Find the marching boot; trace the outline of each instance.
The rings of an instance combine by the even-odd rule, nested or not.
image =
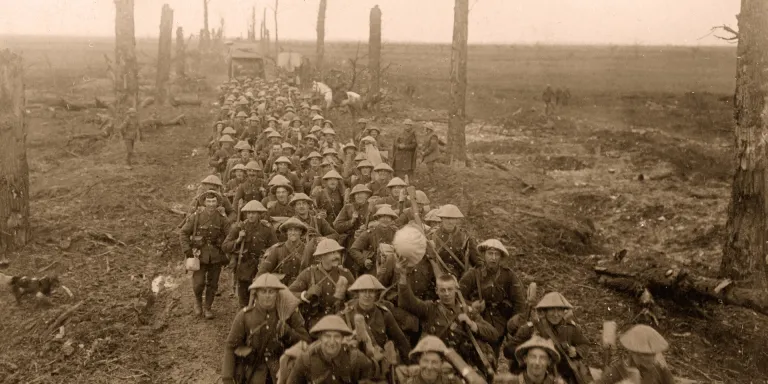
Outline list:
[[[205,300],[204,317],[209,320],[213,319],[214,317],[213,313],[211,309],[212,303],[213,303],[216,292],[208,289],[206,289]]]
[[[194,312],[197,317],[201,316],[203,311],[202,310],[202,298],[198,297],[195,298],[194,308]]]

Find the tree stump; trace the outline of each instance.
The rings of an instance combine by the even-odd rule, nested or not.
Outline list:
[[[158,53],[156,78],[157,100],[157,104],[163,106],[168,94],[168,82],[170,78],[171,64],[172,37],[173,15],[173,11],[168,4],[164,4],[161,12],[161,16]]]

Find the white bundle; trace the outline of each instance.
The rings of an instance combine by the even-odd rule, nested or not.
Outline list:
[[[422,260],[426,252],[427,244],[427,239],[420,229],[413,226],[408,225],[397,231],[393,239],[392,244],[398,256],[407,260],[409,266],[414,266]]]

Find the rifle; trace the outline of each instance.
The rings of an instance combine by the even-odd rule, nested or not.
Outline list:
[[[244,251],[245,239],[241,241],[240,247],[234,268],[233,269],[233,292],[236,296],[238,293],[239,280],[237,277],[237,270],[242,261]]]
[[[382,350],[370,336],[367,330],[367,326],[363,315],[358,313],[353,316],[354,322],[354,330],[358,341],[362,342],[364,344],[366,353],[377,365],[384,357]]]
[[[582,361],[574,361],[569,355],[567,350],[563,346],[546,320],[541,321],[535,317],[534,321],[537,329],[541,330],[545,334],[544,336],[552,340],[558,352],[564,359],[572,373],[575,379],[577,384],[587,384],[592,383],[594,379],[590,375],[589,371]]]
[[[465,331],[468,334],[476,352],[479,356],[489,378],[493,377],[495,374],[494,370],[487,357],[482,350],[472,331],[466,323],[464,325]],[[463,312],[468,315],[468,310],[467,305],[460,291],[457,291],[457,297],[460,303]]]

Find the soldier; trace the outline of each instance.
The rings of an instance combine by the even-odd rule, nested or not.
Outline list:
[[[193,272],[192,279],[193,290],[195,297],[194,313],[198,316],[204,313],[206,319],[213,319],[211,307],[218,288],[218,283],[222,265],[226,263],[227,259],[222,249],[222,244],[230,227],[228,220],[216,209],[219,202],[220,195],[213,191],[207,191],[201,197],[205,208],[192,214],[182,227],[180,239],[182,251],[187,258],[197,257],[200,262],[200,269]],[[205,293],[205,309],[202,308],[203,293]]]
[[[261,176],[262,172],[262,169],[259,163],[255,161],[251,161],[244,167],[247,177],[243,183],[238,186],[233,198],[233,204],[235,204],[239,207],[252,200],[261,201],[266,194],[266,190],[264,187],[264,181]]]
[[[297,154],[300,156],[307,156],[314,152],[319,154],[319,150],[318,139],[314,134],[311,133],[305,136],[304,135],[304,140],[303,145],[299,149]]]
[[[223,180],[228,181],[231,170],[234,165],[239,164],[247,165],[249,161],[253,160],[253,148],[245,141],[239,141],[234,147],[238,155],[232,156],[227,162],[226,170],[223,174]]]
[[[299,312],[294,310],[289,312],[282,307],[290,305],[279,292],[287,289],[277,276],[267,273],[258,277],[247,289],[255,295],[252,304],[237,312],[226,341],[221,372],[221,377],[224,384],[239,384],[276,383],[280,357],[289,346],[301,341],[310,342],[309,335],[304,327],[304,321]]]
[[[302,184],[297,175],[293,173],[290,169],[294,164],[287,156],[281,156],[276,159],[274,163],[276,168],[275,174],[279,174],[283,176],[289,180],[294,191],[298,191],[302,190]]]
[[[322,173],[321,164],[322,157],[317,151],[311,151],[307,156],[307,161],[309,161],[309,167],[304,173],[302,177],[302,184],[304,193],[311,193],[312,187],[316,180],[320,179],[324,173]]]
[[[221,195],[221,190],[223,185],[220,179],[214,175],[210,175],[201,181],[201,185],[198,189],[198,196],[199,196],[209,191],[214,191],[220,198],[218,203],[219,205],[217,209],[226,217],[232,221],[235,217],[235,212],[229,201]],[[193,212],[202,206],[200,198],[195,198],[191,205]]]
[[[223,244],[223,248],[226,253],[237,254],[237,260],[235,266],[235,274],[237,281],[237,290],[240,306],[244,307],[248,305],[249,295],[248,286],[256,275],[259,261],[267,249],[278,242],[274,229],[267,222],[262,220],[262,216],[267,210],[259,201],[251,200],[240,210],[246,214],[246,220],[235,223],[230,230]]]
[[[344,342],[344,337],[352,335],[352,332],[344,322],[342,318],[336,315],[331,315],[323,317],[310,331],[310,335],[318,339],[318,343],[314,344],[298,358],[287,380],[287,384],[356,384],[372,378],[375,372],[373,362],[357,349],[347,347]]]
[[[356,145],[350,141],[350,142],[343,145],[342,149],[344,158],[343,159],[343,165],[342,174],[345,179],[349,179],[350,175],[356,171],[356,164],[355,160],[358,153]]]
[[[215,172],[221,175],[225,174],[228,159],[234,155],[234,149],[231,147],[234,141],[230,135],[226,134],[220,137],[218,141],[220,148],[215,151],[210,158],[209,165],[213,168]]]
[[[416,316],[421,323],[421,332],[437,336],[466,359],[468,363],[477,367],[483,367],[483,358],[480,353],[485,354],[487,360],[494,360],[493,351],[489,344],[499,339],[501,335],[493,326],[474,313],[468,311],[460,303],[458,284],[454,276],[447,274],[440,275],[436,281],[438,301],[427,301],[421,300],[415,296],[409,285],[404,264],[400,262],[395,264],[399,276],[398,289],[398,306]],[[483,350],[479,352],[472,341],[473,336],[482,346]]]
[[[295,193],[290,202],[290,206],[294,209],[295,213],[293,217],[304,223],[308,228],[308,232],[305,234],[308,247],[310,247],[311,241],[317,236],[330,238],[337,240],[339,235],[325,219],[325,211],[319,211],[316,215],[312,214],[311,209],[315,202],[305,194],[301,193]]]
[[[313,188],[312,196],[315,201],[316,206],[318,210],[326,212],[326,221],[332,225],[336,217],[341,210],[344,204],[344,194],[343,187],[341,183],[342,177],[336,170],[331,170],[323,176],[324,187],[317,187]]]
[[[356,231],[363,226],[367,225],[372,212],[369,212],[369,206],[368,199],[371,195],[371,191],[364,185],[357,185],[350,191],[350,203],[346,204],[342,207],[333,224],[335,229],[340,235],[340,244],[346,248],[354,241]]]
[[[308,230],[307,226],[299,220],[293,217],[288,219],[279,226],[279,230],[286,239],[285,241],[274,245],[266,251],[264,256],[259,265],[257,276],[269,273],[276,275],[286,284],[290,285],[298,275],[301,270],[308,266],[308,261],[304,260],[305,244],[303,238]]]
[[[573,360],[579,362],[586,354],[586,348],[589,344],[589,340],[584,336],[573,320],[564,320],[565,312],[574,308],[559,292],[550,292],[545,295],[536,306],[536,315],[532,317],[531,321],[519,328],[514,335],[508,338],[508,342],[504,349],[505,356],[511,359],[513,350],[527,340],[535,333],[551,339],[558,349],[562,350]],[[557,370],[567,382],[573,382],[574,376],[567,361],[561,361],[557,366]],[[508,323],[508,329],[514,329],[513,318]]]
[[[640,324],[632,327],[619,338],[620,343],[629,353],[628,359],[614,363],[605,369],[600,379],[595,384],[618,384],[633,380],[633,374],[632,370],[636,370],[639,375],[639,382],[645,384],[673,384],[675,380],[666,363],[662,353],[668,349],[669,345],[662,335],[649,326]]]
[[[504,382],[512,384],[535,384],[542,383],[565,384],[565,381],[557,375],[555,367],[560,361],[560,356],[551,340],[535,335],[515,349],[514,357],[516,361],[520,366],[525,367],[525,371],[513,376],[509,374],[501,374],[498,376],[508,376]]]
[[[414,374],[409,374],[405,384],[460,384],[464,382],[456,376],[445,374],[445,367],[450,365],[446,360],[445,354],[448,349],[441,339],[432,335],[426,335],[419,341],[414,349],[409,354],[410,359],[417,362],[418,373]]]
[[[483,318],[495,327],[500,334],[504,334],[506,330],[506,323],[511,317],[524,311],[525,299],[521,282],[511,268],[502,265],[502,257],[509,258],[509,253],[504,245],[498,239],[488,239],[477,246],[477,251],[483,255],[484,262],[482,266],[473,267],[463,275],[459,282],[460,289],[465,298],[473,301],[472,306],[477,312],[482,314]],[[497,342],[492,345],[497,346]]]
[[[367,135],[366,130],[367,132],[368,120],[364,118],[359,118],[357,121],[357,127],[356,131],[357,131],[354,136],[354,142],[360,142],[362,138],[366,136]]]
[[[422,162],[427,165],[429,175],[432,177],[435,173],[435,165],[440,158],[439,137],[434,132],[434,126],[430,123],[428,123],[424,126],[427,132],[426,136],[427,136],[426,144],[422,153]]]
[[[413,122],[409,119],[404,120],[405,128],[403,132],[395,140],[392,151],[392,166],[395,171],[395,175],[402,178],[408,178],[413,181],[414,170],[416,169],[416,156],[418,145],[417,139],[413,127]]]
[[[246,132],[247,126],[245,119],[249,116],[245,111],[245,107],[244,106],[248,103],[243,104],[242,101],[238,101],[239,106],[237,108],[241,110],[235,115],[235,120],[233,124],[233,127],[237,133],[238,138]]]
[[[441,222],[439,228],[433,232],[429,238],[434,244],[435,249],[445,265],[449,268],[448,272],[456,276],[462,276],[470,267],[482,264],[482,260],[478,254],[475,240],[469,235],[467,231],[459,226],[461,219],[465,218],[457,206],[451,204],[445,204],[438,212]]]
[[[384,348],[386,343],[392,343],[399,354],[400,359],[404,360],[410,351],[410,343],[396,321],[391,311],[392,303],[379,300],[381,293],[386,289],[373,275],[363,274],[347,290],[356,294],[356,298],[349,301],[344,309],[340,314],[350,328],[356,329],[355,316],[361,314],[365,322],[366,330],[373,345],[361,345],[361,350],[374,349],[379,351]],[[374,356],[378,353],[367,354],[375,363],[379,363]],[[386,361],[389,365],[394,366],[398,363],[396,358],[394,361]],[[363,340],[356,340],[362,344]]]
[[[246,169],[244,165],[240,164],[236,164],[231,171],[233,177],[227,182],[225,190],[225,195],[230,201],[234,203],[234,197],[238,187],[246,181],[245,177],[246,173]]]
[[[373,181],[372,176],[373,166],[371,162],[366,159],[364,159],[356,165],[357,170],[356,174],[352,174],[349,179],[349,184],[351,188],[357,185],[362,185],[367,186]]]
[[[394,170],[387,164],[383,162],[374,167],[373,170],[376,175],[376,180],[372,182],[369,186],[373,193],[373,196],[384,198],[389,196],[389,191],[387,188],[388,183],[393,178]]]
[[[290,202],[289,198],[293,193],[293,188],[290,184],[282,182],[284,183],[275,183],[271,188],[271,193],[274,195],[275,201],[269,201],[267,205],[268,209],[268,216],[273,217],[290,217],[294,215],[294,211],[288,202]]]
[[[548,118],[554,111],[554,103],[555,95],[550,85],[548,83],[542,95],[542,99],[545,103],[545,114]]]
[[[416,205],[418,209],[418,213],[423,220],[425,220],[426,213],[430,212],[430,201],[426,194],[422,191],[416,189],[415,194]],[[409,204],[405,204],[406,208],[401,212],[398,218],[395,223],[399,228],[415,220],[415,216],[412,208]],[[406,197],[406,201],[410,201],[410,197]]]
[[[258,116],[252,116],[247,118],[247,126],[240,136],[240,140],[246,140],[251,146],[255,145],[261,132],[261,127],[260,121]]]
[[[405,189],[407,185],[402,179],[398,177],[393,177],[386,186],[388,191],[388,195],[377,201],[377,204],[386,204],[391,206],[394,211],[398,214],[402,211],[403,206],[402,206],[405,200]]]
[[[301,163],[299,157],[295,155],[296,151],[296,147],[289,143],[285,142],[281,144],[282,151],[282,155],[290,160],[291,160],[291,164],[289,168],[293,169],[292,173],[296,175],[299,180],[301,179],[302,168]]]
[[[423,221],[427,228],[427,233],[428,237],[435,231],[439,228],[440,224],[442,221],[438,215],[439,209],[436,208],[431,210],[424,215]]]
[[[318,244],[312,256],[319,259],[319,263],[314,263],[308,268],[302,271],[289,288],[293,292],[303,301],[303,312],[309,327],[313,326],[324,316],[338,312],[344,302],[348,299],[346,290],[349,282],[354,280],[351,273],[341,266],[341,252],[343,248],[334,239],[323,239]]]
[[[322,133],[324,139],[321,148],[325,150],[326,149],[334,149],[337,153],[342,151],[341,144],[336,141],[336,133],[333,127],[333,123],[329,120],[325,120],[323,124]]]
[[[134,149],[134,143],[136,139],[140,134],[140,126],[136,110],[135,108],[129,108],[126,112],[126,119],[118,128],[118,129],[124,141],[126,151],[125,164],[125,169],[132,170],[132,161]]]
[[[351,258],[356,263],[355,268],[363,273],[377,273],[380,269],[380,265],[384,264],[384,261],[379,253],[379,245],[383,243],[387,244],[391,244],[397,229],[393,222],[397,217],[396,213],[388,206],[384,206],[379,208],[373,217],[379,222],[375,227],[366,229],[355,240],[350,249]]]

